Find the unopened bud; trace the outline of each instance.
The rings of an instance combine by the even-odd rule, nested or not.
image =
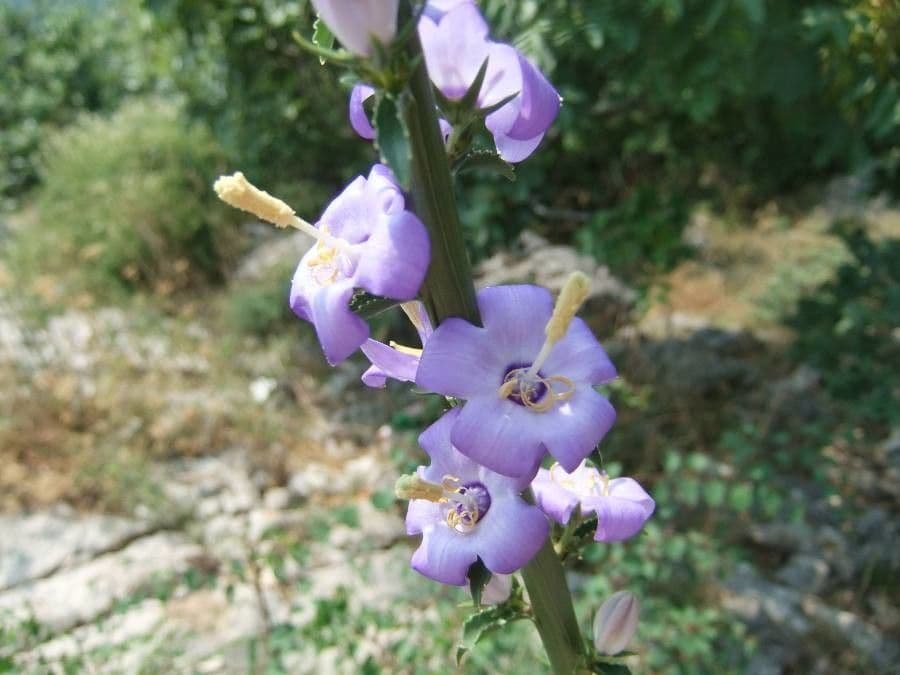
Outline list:
[[[390,43],[396,35],[397,25],[398,0],[311,0],[320,17],[345,48],[359,56],[370,56],[373,51],[373,39],[385,44]]]
[[[640,607],[637,597],[629,591],[618,591],[605,601],[596,614],[593,625],[594,644],[598,652],[607,655],[614,655],[624,650],[630,642],[634,635],[637,627]]]

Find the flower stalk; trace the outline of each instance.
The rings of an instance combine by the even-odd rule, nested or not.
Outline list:
[[[422,291],[424,303],[435,326],[447,318],[458,317],[476,325],[481,325],[471,270],[459,220],[450,167],[438,122],[432,85],[425,66],[418,37],[413,35],[407,45],[409,61],[416,64],[402,112],[409,134],[412,167],[411,186],[413,209],[428,229],[431,240],[431,262]],[[534,620],[553,669],[557,675],[571,675],[583,660],[584,646],[562,565],[549,538],[522,572],[532,607]]]

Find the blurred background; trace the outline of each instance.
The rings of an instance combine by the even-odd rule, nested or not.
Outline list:
[[[217,203],[210,186],[217,174],[239,169],[310,219],[376,156],[371,146],[353,135],[345,116],[348,82],[295,47],[290,31],[312,32],[308,5],[282,0],[0,0],[0,672],[45,673],[444,673],[453,671],[466,594],[422,580],[407,567],[411,549],[392,490],[395,477],[422,461],[416,434],[440,413],[437,403],[400,387],[364,391],[360,358],[329,370],[309,329],[285,305],[290,274],[309,242],[251,221]],[[518,168],[516,182],[477,173],[461,177],[458,197],[480,284],[535,280],[555,290],[574,267],[594,276],[594,291],[585,312],[622,373],[610,390],[620,421],[601,447],[606,468],[638,478],[657,499],[658,510],[642,536],[621,545],[592,547],[570,569],[583,625],[609,593],[626,587],[642,596],[643,612],[632,664],[637,673],[889,673],[900,663],[900,520],[900,88],[900,5],[894,0],[489,0],[482,4],[499,38],[513,41],[541,66],[565,98],[561,115],[537,154]],[[539,642],[531,625],[486,637],[458,668],[465,673],[541,673]],[[386,317],[373,326],[379,336],[408,334],[399,318]]]

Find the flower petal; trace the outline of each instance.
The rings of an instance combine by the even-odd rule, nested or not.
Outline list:
[[[327,360],[332,366],[348,358],[369,336],[369,326],[349,309],[349,300],[353,293],[353,286],[349,279],[318,288],[309,288],[310,280],[305,278],[304,264],[302,260],[292,283],[291,306],[297,314],[312,322]]]
[[[446,395],[464,398],[495,391],[503,377],[505,364],[502,355],[497,354],[487,331],[458,318],[449,318],[439,325],[425,344],[415,382],[419,387]]]
[[[544,449],[540,441],[543,430],[538,414],[507,400],[498,398],[495,392],[484,396],[475,397],[467,401],[451,431],[451,439],[454,446],[463,454],[492,471],[515,478],[525,477],[530,480],[536,472]]]
[[[518,140],[500,133],[495,133],[494,136],[495,143],[498,153],[503,160],[512,163],[521,162],[532,154],[539,145],[543,138],[544,134],[540,134],[532,138],[523,140]]]
[[[387,378],[408,382],[414,382],[419,360],[417,356],[401,352],[376,340],[368,339],[360,348],[372,364],[370,368],[366,370],[362,377],[362,381],[368,386],[377,388],[384,387]]]
[[[549,291],[539,286],[523,284],[489,287],[478,290],[477,301],[484,325],[490,336],[490,341],[496,351],[504,356],[506,362],[504,366],[515,364],[530,364],[540,350],[545,337],[544,328],[553,311],[553,299]],[[506,371],[500,373],[501,380]]]
[[[428,73],[434,85],[448,98],[459,99],[464,95],[489,53],[488,26],[474,2],[459,5],[442,16],[438,22],[426,15],[419,22],[418,29]]]
[[[618,478],[610,481],[610,496],[585,498],[582,502],[583,509],[595,512],[598,517],[598,524],[594,540],[610,542],[625,540],[637,534],[655,510],[655,502],[637,482],[630,478]]]
[[[344,0],[313,0],[313,4],[317,12],[344,47],[357,55],[366,56],[371,55],[373,38],[384,44],[389,44],[395,36],[397,25],[398,0],[357,0],[351,3]]]
[[[617,375],[615,367],[587,324],[581,318],[574,318],[566,334],[554,347],[545,363],[543,371],[549,374],[566,376],[577,382],[583,382],[593,385],[602,384],[614,379]]]
[[[375,137],[375,130],[370,121],[364,106],[365,101],[375,94],[375,90],[371,85],[361,83],[356,85],[352,88],[349,100],[349,118],[352,127],[360,137],[372,141]]]
[[[539,469],[532,486],[536,504],[552,519],[561,524],[566,524],[569,520],[574,509],[579,503],[579,498],[572,492],[566,489],[553,480],[549,471],[545,469]]]
[[[425,530],[441,521],[443,517],[441,513],[440,505],[436,503],[421,499],[414,499],[409,502],[405,523],[407,534],[412,535],[420,534]]]
[[[442,583],[462,586],[466,585],[468,569],[476,560],[478,556],[472,545],[473,539],[457,532],[444,525],[437,525],[432,528],[424,531],[422,543],[412,556],[411,564],[413,569],[427,577]]]
[[[605,398],[589,387],[577,387],[571,399],[560,404],[543,414],[542,439],[550,454],[556,459],[566,472],[572,473],[607,433],[614,423],[616,416],[615,410]]]
[[[366,242],[355,246],[360,252],[359,261],[354,276],[355,284],[376,295],[401,300],[409,300],[415,297],[424,279],[430,259],[430,245],[426,228],[414,213],[404,210],[391,215],[381,217],[379,224],[372,229],[370,238]]]
[[[549,524],[542,511],[537,507],[527,504],[517,496],[503,499],[494,499],[490,509],[470,537],[474,540],[473,544],[486,567],[492,572],[503,574],[511,574],[526,565],[542,547],[549,533]]]

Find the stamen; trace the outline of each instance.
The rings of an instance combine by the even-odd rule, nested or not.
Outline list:
[[[524,368],[516,368],[508,372],[498,392],[498,398],[507,398],[514,397],[515,401],[536,412],[547,412],[558,402],[565,401],[571,399],[575,392],[574,382],[568,377],[557,375],[546,377],[540,375],[529,377],[530,370],[526,372]],[[554,385],[562,385],[563,389],[554,388]],[[536,397],[536,393],[542,389],[543,393]]]
[[[409,301],[400,304],[401,308],[420,335],[425,332],[424,319],[422,313],[422,305],[417,301]]]
[[[439,484],[426,481],[417,474],[400,476],[395,485],[395,493],[399,499],[422,499],[435,503],[448,505],[444,518],[448,525],[463,534],[470,533],[490,508],[491,501],[490,496],[485,486],[477,482],[462,485],[458,477],[446,474]]]
[[[414,356],[421,357],[423,350],[419,348],[415,348],[402,345],[394,341],[389,341],[389,346],[397,351],[405,354]]]
[[[293,209],[283,201],[252,185],[240,171],[230,176],[220,176],[215,182],[213,187],[220,199],[231,206],[250,213],[281,228],[293,227],[341,252],[350,253],[350,245],[345,241],[327,234],[296,215]]]
[[[588,296],[590,289],[590,279],[583,273],[577,270],[569,276],[555,304],[553,313],[545,328],[546,339],[539,352],[528,371],[527,377],[532,378],[536,376],[541,367],[549,356],[553,347],[566,333],[574,317]]]
[[[407,500],[418,499],[422,499],[433,502],[438,502],[445,501],[444,491],[444,486],[428,482],[415,473],[411,475],[403,475],[398,478],[395,484],[395,493],[398,498]]]

